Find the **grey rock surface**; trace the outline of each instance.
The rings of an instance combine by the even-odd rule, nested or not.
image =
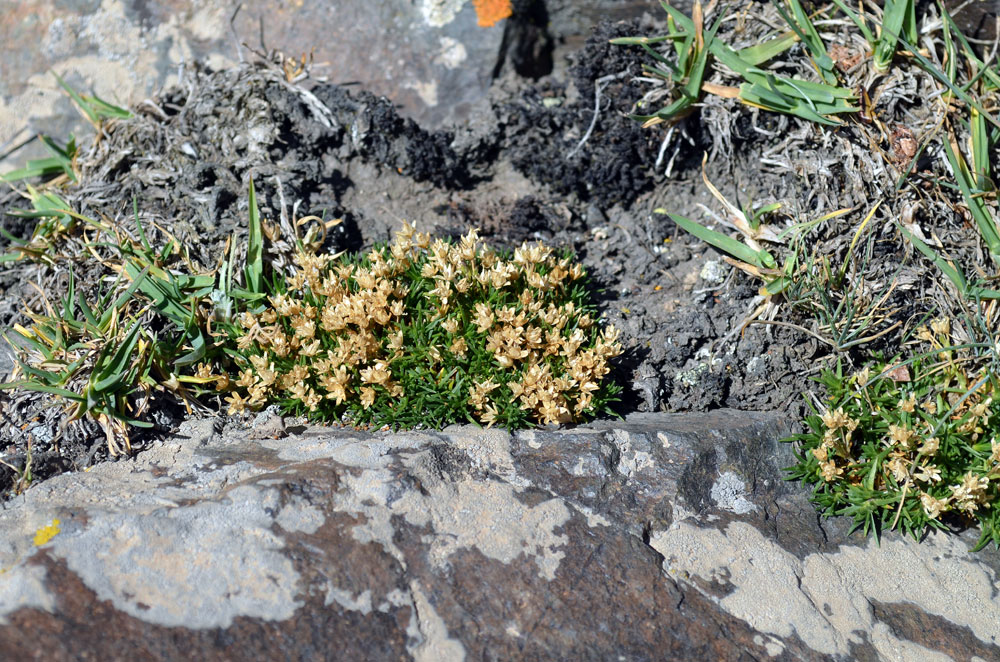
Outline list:
[[[387,95],[427,123],[439,123],[462,116],[462,109],[482,95],[489,84],[503,36],[504,26],[480,27],[472,4],[463,0],[341,0],[325,3],[279,0],[252,0],[240,3],[223,0],[201,0],[124,2],[120,0],[51,3],[47,0],[18,0],[13,10],[0,13],[0,41],[6,56],[0,63],[0,146],[27,121],[32,131],[46,130],[61,138],[79,117],[48,71],[53,70],[83,91],[93,90],[104,98],[125,105],[137,104],[159,88],[177,83],[196,60],[218,69],[230,67],[254,51],[277,50],[294,59],[311,53],[315,75],[339,83],[356,82],[379,94]]]
[[[48,0],[1,0],[0,5],[0,135],[0,172],[22,165],[24,159],[42,153],[40,146],[4,161],[6,150],[40,131],[62,140],[72,132],[85,134],[89,128],[49,71],[56,72],[82,93],[92,93],[123,106],[136,105],[160,89],[183,81],[184,71],[197,62],[221,70],[249,57],[249,50],[282,52],[291,59],[311,55],[314,77],[337,83],[354,83],[399,105],[406,114],[430,128],[463,123],[487,92],[495,74],[510,60],[522,75],[537,77],[551,71],[554,61],[563,59],[566,48],[577,48],[598,20],[629,18],[660,9],[652,0],[513,1],[514,16],[490,27],[480,26],[472,0],[338,0],[334,2],[305,2],[298,0],[97,0],[54,2]]]
[[[386,433],[287,425],[284,438],[221,427],[215,420],[188,421],[174,438],[127,461],[98,465],[88,472],[58,476],[24,493],[0,512],[0,658],[202,660],[347,659],[482,660],[991,660],[1000,658],[1000,600],[995,589],[1000,558],[995,551],[968,553],[975,532],[913,541],[886,534],[880,543],[847,534],[843,521],[820,522],[798,486],[781,481],[780,468],[790,463],[786,423],[772,415],[722,411],[695,415],[647,414],[570,429],[509,432],[460,426],[441,431]]]

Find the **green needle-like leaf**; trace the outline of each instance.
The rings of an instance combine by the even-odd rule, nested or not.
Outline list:
[[[249,233],[247,255],[246,280],[248,289],[255,294],[263,292],[262,285],[263,262],[262,255],[263,245],[262,232],[253,179],[251,178],[249,188]]]
[[[923,241],[914,235],[904,227],[900,226],[900,230],[905,237],[923,254],[934,263],[945,276],[952,282],[956,289],[964,299],[968,293],[968,285],[964,276],[961,271],[942,257]]]
[[[1000,235],[982,197],[978,196],[973,193],[974,180],[962,155],[953,148],[951,141],[945,138],[944,142],[945,152],[959,188],[993,260],[996,265],[1000,266]]]
[[[124,384],[124,379],[127,373],[127,369],[132,360],[132,355],[138,342],[141,329],[140,320],[136,318],[125,337],[106,363],[98,361],[99,366],[91,380],[91,388],[95,393],[114,392]]]

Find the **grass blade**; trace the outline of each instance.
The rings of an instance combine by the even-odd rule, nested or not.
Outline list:
[[[112,356],[109,362],[95,371],[91,379],[91,389],[97,393],[113,392],[121,386],[127,373],[127,368],[132,358],[132,354],[139,340],[140,324],[141,320],[136,318],[125,337]],[[98,365],[102,364],[99,358]]]
[[[28,159],[26,167],[14,170],[0,176],[0,181],[11,183],[18,181],[40,177],[53,177],[64,174],[74,182],[78,180],[71,164],[77,150],[75,139],[72,134],[65,147],[61,147],[47,136],[39,136],[42,143],[51,156],[43,159]]]
[[[95,95],[89,97],[85,97],[97,115],[103,119],[128,119],[133,116],[132,112],[119,106],[110,103]]]
[[[106,309],[99,321],[99,327],[106,330],[111,320],[124,305],[130,300],[135,292],[142,284],[148,274],[149,268],[148,266],[139,273],[135,275],[129,274],[132,281],[126,289],[114,302],[111,306]]]
[[[798,40],[797,35],[793,32],[788,32],[780,36],[771,39],[761,44],[741,49],[737,54],[741,60],[753,66],[759,65],[770,60],[791,48]]]
[[[99,325],[93,310],[87,303],[82,292],[77,292],[77,303],[86,320],[95,331],[99,329]]]
[[[84,99],[56,73],[53,71],[53,75],[56,79],[58,83],[74,102],[80,110],[95,127],[99,124],[99,119],[96,113]]]
[[[54,71],[52,72],[58,83],[71,98],[77,106],[81,113],[83,113],[95,128],[99,129],[104,119],[127,119],[132,117],[132,113],[126,109],[114,105],[96,96],[83,96],[79,94],[58,75]]]
[[[987,90],[1000,89],[1000,69],[993,67],[988,67],[979,57],[955,23],[950,14],[939,1],[939,7],[943,22],[946,28],[945,35],[946,39],[951,38],[952,34],[962,47],[963,53],[968,62],[975,65],[978,72],[973,75],[971,82],[981,77],[987,80]],[[955,80],[953,75],[950,80]]]
[[[884,72],[895,55],[898,39],[901,35],[904,27],[913,11],[913,5],[912,0],[886,0],[883,12],[881,29],[874,49],[873,64],[876,71]]]
[[[833,85],[837,83],[837,77],[833,70],[834,66],[833,60],[828,54],[821,38],[798,0],[787,0],[788,4],[792,11],[794,19],[786,12],[779,2],[772,0],[772,3],[789,26],[807,48],[811,54],[819,74],[825,83]]]
[[[141,243],[148,256],[153,254],[153,250],[147,239],[144,229],[139,217],[137,197],[133,195],[133,208],[134,218]]]
[[[29,381],[19,381],[17,382],[0,383],[0,390],[23,389],[57,395],[76,402],[82,402],[86,399],[79,394],[70,390]]]
[[[992,259],[996,265],[1000,266],[1000,236],[995,223],[990,216],[983,198],[974,194],[972,190],[973,184],[973,178],[964,159],[958,150],[953,135],[943,141],[947,158],[954,174],[956,182],[975,221],[983,240],[986,244]]]
[[[920,64],[922,68],[947,87],[953,94],[982,115],[985,120],[1000,129],[1000,122],[991,114],[985,110],[981,103],[964,89],[956,84],[937,68],[935,64],[922,55],[917,48],[910,43],[900,39],[905,47]],[[961,38],[961,33],[956,34]]]
[[[263,244],[260,218],[253,179],[251,177],[249,189],[249,233],[247,253],[246,278],[248,289],[253,293],[258,294],[263,292],[263,284],[262,279],[263,267],[262,250]]]
[[[965,278],[961,271],[952,264],[947,261],[922,240],[917,237],[904,227],[900,226],[901,232],[915,247],[935,264],[938,268],[954,285],[962,298],[967,297],[969,289]]]
[[[992,183],[990,177],[990,142],[984,118],[974,107],[970,112],[971,146],[973,161],[975,184],[980,191],[987,191],[992,189]]]
[[[207,354],[208,345],[203,334],[199,330],[191,339],[192,351],[175,360],[174,364],[179,367],[181,366],[192,365],[202,360]]]
[[[870,47],[874,48],[876,41],[874,36],[862,17],[841,0],[832,0],[837,7],[846,14],[859,30]]]
[[[775,264],[773,256],[763,249],[759,251],[755,250],[743,243],[728,236],[705,227],[680,215],[669,213],[670,218],[680,227],[689,233],[737,259],[762,269],[770,268]]]

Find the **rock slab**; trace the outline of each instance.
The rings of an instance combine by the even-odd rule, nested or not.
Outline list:
[[[0,172],[23,165],[24,159],[46,154],[39,146],[4,160],[6,151],[38,132],[63,140],[71,133],[88,133],[88,126],[50,72],[56,72],[82,93],[92,93],[123,106],[138,104],[158,90],[180,83],[195,62],[217,69],[229,68],[256,52],[280,51],[290,58],[311,57],[313,76],[335,83],[352,82],[399,105],[405,113],[430,129],[466,122],[473,107],[485,97],[494,76],[509,58],[520,74],[535,77],[548,73],[566,47],[578,47],[598,20],[629,18],[659,7],[646,0],[513,0],[514,16],[491,26],[480,25],[472,0],[339,0],[335,2],[306,2],[299,0],[122,0],[6,0],[0,7]]]
[[[274,439],[207,420],[186,422],[175,438],[129,460],[57,477],[27,491],[0,513],[0,659],[411,660],[1000,660],[1000,598],[995,590],[1000,555],[967,552],[975,533],[913,541],[885,535],[881,544],[848,534],[840,521],[820,523],[798,487],[781,481],[780,468],[790,462],[785,422],[772,415],[723,411],[696,415],[644,415],[572,429],[517,432],[454,426],[442,432],[375,433],[291,425]]]

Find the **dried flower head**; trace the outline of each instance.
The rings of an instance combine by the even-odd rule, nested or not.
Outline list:
[[[916,398],[915,394],[911,392],[906,398],[899,401],[899,407],[903,412],[910,413],[914,413],[916,406]]]
[[[843,428],[851,430],[855,429],[857,422],[846,415],[842,407],[834,411],[827,410],[821,416],[823,422],[829,430],[837,430]]]
[[[940,442],[937,437],[932,437],[925,440],[923,444],[917,449],[919,453],[925,456],[932,457],[938,452]]]
[[[944,512],[948,509],[948,500],[938,499],[927,493],[921,493],[919,498],[925,513],[931,519],[936,519]]]
[[[889,443],[890,446],[900,446],[904,448],[909,447],[911,441],[915,436],[913,430],[904,425],[891,424],[888,431]]]
[[[937,318],[939,319],[932,320],[930,324],[932,332],[938,336],[949,337],[951,331],[950,320],[946,318]]]

